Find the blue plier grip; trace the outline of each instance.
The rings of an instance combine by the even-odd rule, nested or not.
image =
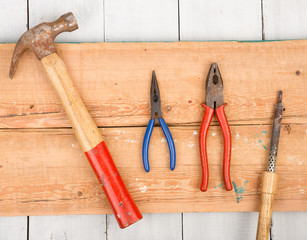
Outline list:
[[[155,119],[150,119],[144,136],[143,145],[142,151],[143,165],[146,172],[149,172],[150,170],[148,157],[148,153],[150,140],[152,133],[155,121]]]
[[[160,118],[158,119],[165,136],[168,144],[170,156],[170,169],[173,171],[175,169],[176,161],[176,155],[174,142],[171,134],[168,127],[163,118]]]
[[[174,142],[171,134],[168,127],[163,118],[158,119],[168,144],[170,156],[170,169],[173,171],[175,169],[176,161],[176,155]],[[146,172],[149,172],[150,170],[148,155],[150,139],[151,137],[155,121],[155,119],[151,119],[148,124],[144,137],[143,144],[142,153],[143,161],[143,165]]]

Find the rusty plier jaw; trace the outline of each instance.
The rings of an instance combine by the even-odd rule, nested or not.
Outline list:
[[[212,64],[208,73],[206,83],[206,90],[207,88],[206,96],[206,105],[210,107],[211,108],[215,109],[224,104],[223,99],[223,81],[217,63],[212,63]]]
[[[150,93],[151,105],[151,119],[155,119],[156,114],[159,117],[157,118],[162,118],[161,103],[161,101],[159,89],[155,72],[154,70],[152,73],[151,89]]]

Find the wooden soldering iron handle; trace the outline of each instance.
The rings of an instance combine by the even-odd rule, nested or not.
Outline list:
[[[263,173],[261,183],[261,198],[259,215],[258,222],[257,236],[257,240],[268,240],[268,236],[271,222],[272,210],[273,202],[275,193],[276,193],[278,182],[278,174],[271,172],[267,171]]]
[[[62,103],[66,113],[72,124],[75,134],[93,169],[110,203],[120,227],[122,228],[126,227],[142,218],[142,216],[130,195],[123,182],[111,156],[105,144],[101,134],[85,106],[81,98],[75,88],[64,63],[55,52],[41,59],[44,68]]]

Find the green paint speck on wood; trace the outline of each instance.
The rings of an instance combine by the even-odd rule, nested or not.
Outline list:
[[[243,187],[239,187],[235,182],[232,182],[233,184],[236,195],[236,196],[237,203],[241,203],[239,202],[243,199],[243,195],[246,190],[246,188],[245,184],[246,184],[250,181],[246,180],[242,186]]]

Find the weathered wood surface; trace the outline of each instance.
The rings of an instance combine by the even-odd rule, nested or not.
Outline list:
[[[190,226],[189,229],[184,228],[184,240],[195,239],[195,235],[199,236],[199,239],[224,239],[226,235],[230,239],[255,239],[255,227],[257,223],[257,217],[252,219],[247,217],[248,213],[232,213],[233,217],[227,218],[228,213],[203,213],[184,213],[183,223]],[[205,40],[213,39],[212,35],[216,36],[214,40],[225,38],[225,33],[229,33],[231,27],[233,34],[229,35],[227,40],[246,38],[246,33],[252,33],[248,30],[242,32],[238,31],[238,25],[242,26],[242,22],[246,22],[256,31],[257,24],[261,25],[260,18],[258,23],[251,25],[251,15],[256,15],[257,8],[250,4],[255,11],[245,10],[250,13],[248,16],[240,12],[241,10],[237,0],[227,1],[222,3],[219,10],[223,11],[224,5],[227,4],[227,10],[231,9],[234,14],[229,14],[226,20],[222,13],[216,12],[216,14],[204,14],[205,18],[200,15],[193,19],[195,21],[188,20],[191,26],[185,25],[186,28],[191,28],[190,35],[185,34],[186,40],[190,40],[194,39]],[[267,39],[286,38],[304,38],[306,35],[306,29],[303,15],[298,16],[297,12],[302,11],[307,3],[303,0],[291,1],[290,0],[280,1],[270,0],[272,7],[264,9],[265,15],[269,18],[264,23]],[[0,42],[15,42],[18,38],[26,29],[26,9],[23,11],[19,10],[26,5],[26,0],[19,0],[17,1],[8,0],[1,1],[0,16],[2,20]],[[273,220],[276,215],[274,223],[274,234],[276,239],[295,239],[299,240],[307,238],[306,226],[306,212],[279,212],[273,214]],[[58,3],[54,0],[56,7],[46,6],[47,2],[45,2],[38,7],[32,8],[30,12],[30,20],[34,15],[40,15],[33,24],[38,23],[43,16],[45,20],[51,20],[64,13],[62,6],[70,1],[58,1]],[[98,8],[96,4],[90,11],[87,11],[87,15],[80,16],[82,19],[79,25],[96,16],[97,19],[105,19],[106,22],[110,22],[109,17],[105,17],[112,15],[111,19],[113,22],[122,17],[123,13],[126,9],[118,9],[116,4],[112,4],[114,8],[109,7],[103,11],[93,11]],[[1,226],[4,227],[0,233],[1,239],[21,239],[15,233],[19,226],[18,224],[13,224],[10,220],[10,218],[2,218]],[[85,30],[87,34],[80,34],[78,37],[70,38],[73,33],[61,34],[59,41],[75,41],[83,36],[90,41],[94,41],[96,34],[100,29],[96,27],[90,31],[86,31],[82,26],[82,31]],[[112,38],[121,41],[135,38],[135,31],[125,31],[124,27],[115,32],[108,27],[106,30],[106,36],[110,35],[108,31],[112,31]],[[142,15],[146,6],[142,6],[138,11],[132,11],[129,8],[129,14],[124,14],[125,19],[138,18],[134,15],[142,16],[137,23],[141,25],[148,20],[147,16]],[[196,26],[204,25],[208,22],[212,22],[215,26],[219,24],[219,30],[223,26],[229,25],[228,29],[224,29],[218,33],[204,30],[202,33],[199,27],[196,33]],[[75,0],[68,10],[73,10],[75,15],[79,12],[83,12],[87,7],[93,5],[81,0]],[[154,39],[158,40],[164,40],[169,35],[162,28],[161,31],[155,31]],[[197,8],[190,9],[188,13],[191,15],[206,11],[210,5],[210,1],[206,1],[208,4],[201,9]],[[213,220],[215,215],[216,219],[213,224],[210,224],[210,228],[198,223],[200,218]],[[169,219],[168,214],[149,214],[157,221],[161,221],[164,219]],[[143,239],[139,237],[143,233],[144,225],[138,229],[134,229],[134,239]],[[152,40],[146,36],[152,33],[146,30],[146,34],[137,35],[139,41]],[[173,32],[172,28],[179,28],[183,33],[183,22],[188,15],[184,17],[180,17],[180,25],[168,29]],[[183,1],[179,0],[180,6],[179,10],[180,16],[186,12],[185,8],[190,8],[186,5],[181,5]],[[78,227],[82,228],[82,221],[78,220],[81,216],[80,215],[70,216],[80,223]],[[155,234],[155,228],[146,229],[146,233],[150,236]],[[54,221],[52,227],[54,231],[63,229],[60,221],[56,229]],[[110,228],[109,232],[115,231],[118,227],[115,222]],[[156,13],[155,17],[160,19],[162,8]],[[195,1],[195,5],[202,5],[203,0]],[[240,15],[240,23],[232,20]],[[146,25],[152,30],[156,23]],[[163,28],[170,26],[169,22],[165,21]],[[229,227],[225,226],[225,219],[229,219]],[[285,12],[278,10],[286,4]],[[174,220],[171,222],[164,221],[164,226],[168,223],[170,227]],[[174,239],[178,239],[177,234],[173,232]],[[276,15],[283,16],[282,22]],[[274,34],[277,28],[280,34]],[[132,227],[137,226],[143,222],[141,221]],[[247,36],[252,39],[253,33]],[[253,39],[259,39],[258,34]],[[105,239],[104,233],[100,239]],[[97,21],[94,26],[99,26]],[[31,0],[31,4],[37,0]],[[81,33],[81,27],[77,32]],[[37,219],[46,217],[34,217]],[[38,225],[41,221],[35,221]],[[23,238],[26,239],[26,231]],[[165,235],[169,234],[167,229]],[[228,24],[228,21],[235,24]],[[184,217],[191,214],[191,217]],[[107,5],[107,0],[103,1]],[[112,26],[116,26],[116,21]],[[21,26],[21,30],[16,30]],[[112,239],[109,235],[107,239]],[[68,226],[65,230],[69,231]],[[189,231],[190,235],[185,233]],[[158,1],[152,0],[153,3]],[[268,23],[271,27],[267,27]],[[113,2],[117,0],[110,0]],[[16,23],[11,24],[12,21]]]
[[[257,221],[258,213],[253,212],[245,213],[237,214],[239,213],[232,213],[226,212],[228,213],[184,213],[183,239],[193,240],[194,239],[201,240],[199,239],[220,240],[228,239],[235,240],[250,240],[255,239],[257,231]]]
[[[251,240],[256,238],[257,230],[258,213],[254,212],[231,213],[225,212],[227,213],[184,213],[183,226],[183,239],[204,239],[205,236],[207,239],[224,240],[225,238],[235,240]],[[273,212],[272,218],[273,224],[272,230],[274,237],[273,239],[282,240],[290,239],[297,240],[306,239],[307,233],[305,212]]]
[[[305,72],[307,65],[307,41],[287,41],[283,42],[248,43],[240,42],[215,42],[199,43],[191,42],[157,43],[105,43],[83,44],[61,44],[57,45],[58,52],[66,64],[76,87],[98,126],[146,126],[150,115],[149,95],[151,75],[151,71],[155,68],[161,93],[163,114],[165,119],[168,124],[192,125],[199,124],[202,118],[203,110],[200,103],[205,101],[205,81],[210,64],[214,61],[218,61],[224,82],[224,101],[228,103],[226,114],[231,125],[244,124],[271,124],[278,90],[284,90],[284,104],[287,110],[284,115],[283,123],[307,123],[307,113],[307,78]],[[32,52],[28,51],[21,60],[15,77],[12,81],[8,77],[9,66],[14,44],[1,44],[0,49],[0,84],[1,88],[0,103],[0,128],[26,128],[71,127],[69,122],[60,103],[39,62]]]
[[[232,126],[233,146],[231,177],[235,187],[234,191],[228,192],[224,191],[222,176],[222,135],[218,126],[212,126],[209,131],[208,144],[209,169],[210,173],[209,189],[205,194],[199,190],[201,175],[198,147],[198,127],[174,127],[170,129],[175,140],[177,155],[177,167],[172,173],[169,169],[169,156],[166,142],[160,128],[154,128],[149,154],[151,169],[150,173],[146,173],[143,169],[141,157],[141,145],[145,131],[144,127],[126,128],[106,128],[101,130],[111,153],[128,188],[142,212],[150,213],[155,212],[187,212],[210,211],[257,211],[259,206],[259,189],[261,174],[266,168],[268,153],[271,126],[261,125],[254,126]],[[71,129],[32,129],[18,130],[10,129],[0,131],[1,172],[0,179],[2,183],[0,205],[1,215],[87,214],[110,213],[110,208],[100,187]],[[274,204],[274,211],[307,211],[306,196],[307,187],[306,180],[307,165],[305,160],[307,139],[306,125],[292,124],[290,133],[287,127],[282,127],[279,155],[277,169],[280,176],[280,180]]]
[[[178,4],[179,0],[167,0],[169,1],[161,0],[132,0],[128,1],[124,0],[104,0],[105,12],[105,41],[179,41],[179,33]]]
[[[306,212],[273,212],[272,216],[273,226],[272,231],[275,238],[276,239],[290,239],[297,240],[306,239],[307,234],[307,230],[306,225],[307,224],[306,217]]]
[[[19,216],[17,217],[1,217],[0,220],[0,239],[3,240],[9,240],[13,239],[20,240],[28,240],[27,237],[27,216]]]
[[[263,17],[264,37],[266,40],[287,39],[307,39],[307,13],[307,1],[303,0],[262,0],[263,6]]]
[[[261,11],[261,0],[248,0],[250,1],[240,0],[227,1],[223,0],[179,0],[180,18],[180,40],[184,41],[189,40],[189,41],[220,40],[261,40],[262,36]]]
[[[93,240],[101,240],[106,239],[106,215],[79,215],[75,216],[69,215],[67,216],[31,216],[29,223],[29,238],[27,239],[34,240],[65,240],[71,239],[76,240],[82,240],[86,239]]]
[[[101,131],[127,186],[142,212],[251,211],[257,211],[259,206],[259,187],[261,173],[266,169],[273,113],[278,90],[283,89],[285,110],[277,169],[281,177],[273,211],[302,211],[307,209],[306,198],[306,157],[307,125],[307,86],[305,77],[307,41],[289,41],[283,42],[249,43],[235,42],[195,43],[191,42],[175,43],[126,43],[58,44],[58,53],[65,61],[75,84],[98,126],[108,126]],[[0,202],[1,215],[87,214],[110,213],[109,206],[101,189],[71,129],[64,129],[70,126],[63,109],[44,73],[41,65],[30,51],[21,60],[15,79],[9,80],[7,73],[14,44],[1,44],[0,53],[4,56],[0,61],[1,94],[0,99],[0,132],[1,174],[2,190]],[[232,133],[233,145],[231,175],[235,190],[229,193],[224,190],[222,178],[222,164],[223,142],[219,126],[211,126],[208,139],[209,175],[209,191],[205,193],[199,191],[201,175],[198,147],[198,129],[203,112],[200,103],[205,101],[205,80],[210,63],[218,58],[225,85],[224,98],[228,104],[226,111]],[[161,93],[164,118],[171,127],[171,131],[175,140],[177,155],[177,165],[174,172],[170,172],[168,148],[161,130],[155,127],[150,146],[151,173],[145,173],[142,166],[141,151],[143,137],[150,113],[149,98],[151,69],[156,69]],[[214,117],[212,125],[218,125]]]
[[[167,214],[163,213],[156,214],[144,214],[142,220],[124,229],[120,229],[115,219],[114,215],[108,215],[107,226],[108,239],[113,239],[136,240],[158,240],[175,240],[182,239],[182,220],[181,213],[171,213]]]
[[[105,19],[103,14],[104,10],[104,1],[98,0],[88,0],[84,1],[74,0],[54,0],[50,1],[30,0],[29,3],[29,22],[30,28],[35,26],[42,22],[50,22],[55,20],[63,14],[68,12],[72,12],[75,16],[77,20],[79,27],[77,31],[62,33],[57,36],[55,40],[57,42],[89,42],[104,41],[105,30],[104,27],[104,21]]]
[[[16,42],[19,37],[27,30],[27,1],[21,0],[1,0],[0,7],[0,28],[1,32],[0,37],[0,42]]]

